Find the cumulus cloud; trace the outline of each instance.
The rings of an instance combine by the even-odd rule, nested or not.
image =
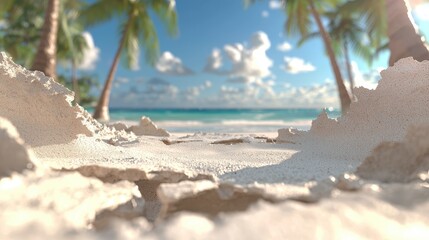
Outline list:
[[[222,70],[221,68],[223,64],[222,59],[222,52],[218,49],[214,49],[208,59],[205,69],[206,72],[227,76],[231,81],[236,82],[238,81],[247,83],[254,82],[258,79],[265,78],[271,74],[270,69],[273,63],[271,59],[265,54],[271,45],[269,38],[264,32],[256,32],[250,40],[249,46],[245,46],[240,43],[224,45],[224,52],[231,65],[230,70]]]
[[[96,65],[97,60],[98,61],[100,50],[99,48],[95,46],[94,41],[92,36],[89,32],[85,32],[82,34],[85,39],[87,44],[87,48],[84,50],[83,55],[83,59],[77,67],[78,69],[83,70],[91,70],[95,69]]]
[[[171,105],[172,102],[176,102],[177,96],[179,93],[178,87],[161,78],[152,78],[146,81],[145,81],[138,86],[131,86],[127,89],[122,90],[115,93],[112,97],[113,98],[112,102],[119,105],[124,105],[128,107],[139,107],[146,106],[144,107],[166,106]]]
[[[286,91],[282,92],[279,97],[290,103],[300,107],[317,107],[321,108],[328,107],[338,107],[338,98],[337,87],[333,81],[327,81],[321,84],[315,84],[310,86],[296,87],[292,87],[286,88]]]
[[[204,69],[204,71],[214,73],[219,73],[219,70],[222,65],[222,60],[221,51],[218,49],[213,49],[211,54],[208,58],[207,63]]]
[[[224,85],[220,88],[215,105],[222,105],[230,107],[251,107],[260,106],[278,108],[290,107],[297,108],[302,107],[327,108],[332,107],[337,108],[339,105],[338,96],[334,82],[330,81],[325,83],[299,87],[295,87],[289,84],[283,84],[280,92],[272,92],[269,94],[262,88],[252,85],[245,85],[241,87]],[[268,83],[273,85],[273,82]]]
[[[292,49],[292,45],[289,43],[285,41],[286,42],[280,43],[282,44],[277,45],[277,49],[282,52],[286,52],[291,50]]]
[[[168,75],[180,76],[184,76],[193,74],[193,71],[186,67],[179,58],[175,56],[170,52],[167,51],[163,53],[162,54],[155,65],[155,69],[159,72]]]
[[[283,67],[283,69],[289,73],[294,74],[296,74],[306,72],[310,72],[315,70],[316,68],[311,63],[307,62],[306,63],[303,59],[295,57],[285,57],[284,60],[285,64]]]
[[[219,91],[218,100],[218,101],[223,104],[230,107],[245,107],[245,105],[251,102],[253,103],[251,104],[256,104],[262,100],[258,98],[259,93],[259,89],[251,85],[245,85],[241,87],[222,85]]]
[[[266,53],[271,46],[271,43],[267,35],[263,32],[256,32],[250,39],[249,44],[245,45],[241,43],[229,44],[225,45],[223,51],[230,67],[229,69],[222,69],[222,53],[219,49],[214,49],[208,60],[205,71],[222,76],[227,77],[227,83],[239,84],[243,85],[238,89],[246,90],[247,94],[248,92],[257,93],[262,92],[271,94],[275,91],[272,90],[273,80],[268,81],[265,79],[269,77],[274,78],[270,70],[273,63]],[[223,91],[227,91],[224,87]]]
[[[278,9],[282,8],[284,3],[282,2],[285,0],[270,0],[269,3],[269,8],[272,9]]]
[[[261,12],[261,16],[264,18],[270,17],[269,16],[269,12],[265,10]]]
[[[182,98],[186,99],[188,101],[196,101],[197,99],[201,94],[201,92],[207,89],[212,87],[212,82],[208,80],[205,81],[205,82],[199,85],[195,86],[188,87],[188,88],[184,90],[180,93]]]
[[[115,89],[112,93],[112,102],[115,107],[124,107],[122,106],[131,107],[200,107],[201,102],[205,102],[207,96],[201,97],[203,92],[204,91],[212,87],[212,82],[208,80],[202,82],[196,85],[185,88],[180,88],[176,85],[161,77],[153,77],[148,79],[138,78],[131,81],[126,78],[118,78],[115,82]],[[125,83],[130,83],[128,87],[123,84]]]
[[[187,101],[191,102],[196,101],[196,99],[200,96],[201,92],[201,89],[199,87],[195,86],[194,87],[190,87],[186,89],[182,92],[182,97]]]

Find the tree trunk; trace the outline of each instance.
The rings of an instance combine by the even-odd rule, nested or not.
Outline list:
[[[349,52],[348,43],[347,39],[345,39],[343,44],[345,60],[346,62],[347,72],[350,84],[350,91],[351,95],[354,96],[354,77],[352,71],[351,65],[351,61],[349,56]]]
[[[344,84],[343,80],[332,46],[332,42],[330,37],[325,30],[321,20],[320,16],[316,10],[314,4],[313,0],[309,0],[310,9],[313,16],[316,22],[323,40],[326,50],[328,54],[329,58],[335,77],[339,94],[340,101],[341,105],[342,114],[346,113],[351,103],[351,99]]]
[[[119,46],[116,53],[110,69],[106,80],[100,97],[96,108],[93,117],[98,120],[104,121],[108,121],[110,119],[109,114],[109,105],[110,95],[114,78],[123,48],[125,43],[125,39],[130,27],[134,17],[132,14],[129,18],[122,35]]]
[[[387,19],[390,55],[389,64],[391,66],[397,61],[402,58],[411,57],[418,61],[429,60],[429,52],[417,30],[414,26],[409,17],[409,12],[405,0],[385,0],[387,16]]]
[[[40,40],[33,64],[32,69],[37,70],[42,72],[46,75],[55,78],[56,76],[56,49],[58,28],[59,6],[59,0],[49,0],[46,10]]]
[[[72,73],[71,76],[72,80],[72,84],[73,90],[75,94],[74,102],[77,104],[80,104],[80,90],[78,81],[76,71],[77,71],[76,66],[76,64],[74,60],[72,60],[71,63],[71,69]]]

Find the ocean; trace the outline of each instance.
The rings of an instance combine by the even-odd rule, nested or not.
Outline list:
[[[111,121],[116,121],[137,122],[142,116],[146,116],[152,119],[158,126],[166,129],[171,132],[183,133],[188,132],[206,132],[229,133],[275,132],[281,128],[293,127],[303,130],[308,130],[312,121],[322,112],[322,109],[127,109],[115,108],[110,110]],[[340,111],[336,110],[329,110],[328,115],[332,118],[336,118],[340,116]]]

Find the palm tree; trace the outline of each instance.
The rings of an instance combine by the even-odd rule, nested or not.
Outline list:
[[[347,8],[350,12],[358,10],[364,18],[368,27],[368,32],[376,47],[380,47],[386,36],[388,37],[388,47],[390,51],[389,65],[393,65],[397,60],[410,56],[419,61],[429,60],[429,51],[417,30],[414,26],[410,18],[409,11],[406,0],[351,0],[346,4]]]
[[[86,40],[83,34],[83,27],[78,20],[78,10],[82,7],[79,1],[75,1],[70,0],[68,1],[62,2],[61,6],[60,17],[60,24],[58,36],[57,47],[57,56],[59,60],[70,61],[71,69],[71,75],[72,89],[75,93],[75,97],[74,102],[79,105],[80,102],[80,90],[77,75],[77,68],[78,62],[82,61],[84,54],[85,49],[88,47]]]
[[[285,25],[286,32],[289,34],[298,34],[302,36],[308,35],[312,23],[311,18],[315,21],[321,37],[323,41],[326,52],[329,58],[330,62],[335,78],[339,94],[342,112],[346,113],[351,103],[351,99],[347,90],[344,84],[340,69],[337,62],[334,50],[332,46],[332,40],[326,31],[319,13],[321,11],[327,6],[334,6],[338,4],[340,0],[325,0],[316,2],[313,0],[288,0],[284,2],[284,10],[287,17]],[[250,2],[254,2],[257,0],[245,0],[246,4]]]
[[[130,67],[137,66],[138,62],[139,47],[139,43],[143,42],[146,52],[146,59],[149,64],[153,65],[157,58],[159,50],[158,39],[155,27],[150,17],[148,10],[151,9],[160,17],[167,26],[170,34],[176,34],[177,30],[176,13],[172,4],[166,0],[98,0],[83,11],[82,15],[86,24],[90,26],[96,24],[106,21],[115,16],[118,17],[125,16],[121,25],[121,31],[122,35],[120,41],[96,108],[94,114],[94,118],[105,121],[109,120],[109,101],[112,85],[121,55],[125,55],[127,66]]]
[[[348,109],[351,103],[350,97],[344,84],[342,76],[336,59],[334,51],[332,47],[332,42],[330,37],[327,33],[324,27],[320,16],[317,10],[313,0],[307,0],[309,6],[306,8],[309,8],[311,13],[317,24],[319,30],[321,34],[326,50],[330,60],[331,66],[334,72],[340,99],[342,112],[344,114]],[[290,14],[296,10],[290,7],[288,13]],[[288,5],[292,4],[290,0]],[[301,0],[301,4],[295,4],[301,5],[303,0]],[[286,23],[288,28],[288,20]],[[294,0],[297,2],[300,0]],[[330,2],[336,2],[335,0]],[[290,20],[291,16],[288,17]],[[307,32],[305,31],[300,34]],[[299,25],[299,20],[297,22]],[[300,9],[295,9],[298,10]],[[290,21],[293,22],[295,21]]]
[[[1,46],[2,50],[6,51],[14,60],[16,62],[28,68],[30,68],[32,64],[40,37],[41,30],[43,25],[43,17],[45,9],[43,4],[33,2],[35,1],[25,0],[8,0],[0,5],[0,15],[5,24],[0,28]]]
[[[41,36],[32,68],[33,70],[37,70],[42,72],[46,75],[55,78],[56,76],[56,47],[58,28],[58,23],[60,4],[60,0],[48,0],[48,3],[46,7],[45,16],[41,34]]]
[[[4,15],[5,20],[8,26],[3,29],[1,46],[19,63],[29,68],[31,64],[35,59],[36,52],[34,50],[40,41],[40,34],[44,23],[43,18],[45,9],[43,4],[37,3],[31,0],[7,0],[6,4],[0,6],[0,14]],[[83,58],[83,50],[87,47],[85,39],[82,34],[83,32],[83,27],[78,20],[78,12],[83,6],[83,2],[72,0],[65,0],[60,1],[56,48],[56,55],[61,61],[70,60],[73,66]],[[76,93],[75,102],[79,103],[79,88],[77,88],[77,81],[76,79],[73,89]],[[72,66],[72,75],[76,76],[76,68]]]
[[[343,56],[346,66],[346,70],[350,86],[350,92],[353,97],[354,79],[352,71],[350,55],[350,48],[356,54],[363,58],[368,64],[371,64],[374,56],[372,48],[367,44],[365,44],[364,39],[369,37],[368,36],[365,29],[359,24],[359,20],[357,14],[351,14],[342,10],[341,6],[334,11],[325,12],[322,14],[329,19],[328,28],[328,32],[332,39],[332,43],[334,51],[337,56]],[[311,38],[317,37],[321,36],[319,32],[313,32],[301,38],[297,45],[300,45]]]

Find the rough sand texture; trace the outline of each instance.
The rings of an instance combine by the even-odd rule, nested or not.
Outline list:
[[[75,94],[52,79],[37,71],[29,71],[13,62],[5,53],[0,53],[0,116],[10,120],[12,119],[14,124],[24,141],[32,147],[47,146],[69,143],[81,136],[92,136],[113,145],[117,145],[124,141],[127,142],[134,140],[135,135],[122,131],[116,131],[94,120],[90,114],[81,107],[77,105],[72,106],[72,102]]]
[[[0,177],[0,215],[0,239],[261,239],[347,239],[420,239],[429,234],[429,219],[428,162],[429,134],[427,105],[429,101],[429,62],[418,63],[410,59],[403,60],[382,73],[383,78],[375,91],[357,89],[358,102],[352,104],[349,113],[338,120],[328,119],[325,113],[314,121],[310,131],[280,130],[276,141],[260,135],[200,133],[183,136],[139,136],[125,131],[124,126],[107,127],[95,121],[79,107],[70,104],[73,99],[72,92],[39,73],[28,71],[16,65],[2,53],[0,59],[0,113],[16,126],[17,132],[7,120],[0,120],[0,164],[7,163],[6,168],[18,163],[18,171],[22,170],[23,162],[13,160],[21,154],[29,152],[17,133],[22,133],[23,140],[28,141],[40,166],[35,170]],[[23,161],[33,158],[24,154]],[[48,170],[44,167],[51,167],[61,171]]]
[[[106,184],[96,179],[84,177],[77,173],[61,173],[48,171],[44,172],[29,173],[25,175],[16,175],[10,178],[0,179],[0,218],[2,222],[0,234],[0,239],[80,239],[80,237],[91,235],[86,229],[94,222],[97,214],[106,209],[112,209],[140,195],[135,185],[129,182],[121,182],[114,184]]]
[[[35,167],[33,161],[35,161],[33,154],[28,150],[23,141],[20,137],[16,129],[9,121],[5,119],[0,117],[0,177],[10,176],[14,172],[21,173],[26,170],[32,169]]]
[[[416,179],[429,180],[429,125],[421,125],[419,126],[413,126],[410,128],[404,141],[398,142],[384,142],[374,149],[371,155],[358,167],[357,172],[362,178],[387,182],[408,182]]]
[[[280,132],[279,139],[283,141],[289,140],[293,142],[302,143],[308,146],[317,146],[313,150],[319,152],[320,156],[324,155],[339,159],[361,161],[366,157],[375,146],[384,141],[399,141],[404,137],[409,126],[428,122],[429,116],[428,106],[429,102],[429,60],[421,63],[409,58],[399,60],[394,66],[380,72],[382,78],[374,91],[363,88],[357,88],[354,92],[358,101],[353,103],[347,113],[336,121],[327,117],[326,113],[322,113],[313,123],[308,134],[298,134],[294,136],[288,136],[285,130]]]
[[[138,126],[132,126],[127,129],[127,130],[132,132],[138,136],[146,135],[151,136],[169,137],[171,135],[165,129],[159,128],[150,120],[150,118],[143,116],[141,118]]]
[[[33,72],[13,63],[11,59],[4,53],[0,53],[0,116],[12,120],[14,125],[18,130],[26,143],[32,146],[48,145],[52,144],[67,143],[76,138],[78,134],[89,136],[93,135],[95,130],[99,125],[88,116],[88,113],[78,106],[71,107],[74,93],[40,72]]]

